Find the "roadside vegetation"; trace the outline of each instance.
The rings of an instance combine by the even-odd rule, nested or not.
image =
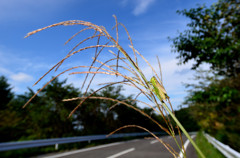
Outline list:
[[[178,11],[178,13],[188,18],[190,21],[187,25],[187,29],[182,32],[175,38],[170,38],[173,44],[173,51],[176,53],[179,60],[179,64],[184,64],[193,61],[192,69],[196,71],[195,75],[193,78],[194,80],[199,82],[194,84],[185,83],[189,93],[185,100],[185,104],[191,109],[190,112],[193,118],[197,121],[200,128],[210,134],[223,143],[227,144],[235,150],[240,151],[240,146],[239,142],[240,138],[240,102],[239,104],[240,96],[240,15],[240,4],[238,0],[219,0],[218,2],[213,4],[209,7],[205,5],[199,5],[195,8]],[[207,65],[211,68],[204,71],[200,66],[204,64]]]
[[[224,156],[210,143],[208,141],[203,134],[202,130],[201,132],[200,130],[197,134],[196,141],[196,143],[203,152],[205,156],[206,154],[207,156],[207,158],[225,158],[225,156]],[[200,155],[197,156],[200,158]]]

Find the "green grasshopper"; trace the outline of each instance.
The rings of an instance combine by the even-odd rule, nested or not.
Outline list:
[[[164,87],[162,87],[164,86],[160,84],[158,80],[157,80],[155,76],[153,76],[150,81],[150,82],[153,87],[154,93],[159,97],[161,98],[159,98],[162,103],[164,99],[165,100],[169,99],[169,96],[168,96],[166,91]]]

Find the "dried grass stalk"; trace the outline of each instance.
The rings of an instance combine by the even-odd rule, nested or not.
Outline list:
[[[143,55],[134,48],[133,43],[128,31],[124,25],[118,22],[116,16],[114,16],[116,24],[113,28],[116,28],[116,39],[112,37],[104,27],[93,24],[94,23],[78,20],[74,20],[66,21],[47,26],[29,33],[24,37],[27,37],[49,28],[60,26],[79,25],[85,27],[69,38],[65,44],[68,43],[81,33],[88,30],[92,30],[94,31],[93,35],[86,38],[81,41],[69,51],[69,53],[41,77],[34,85],[40,81],[48,74],[55,69],[56,71],[65,61],[65,60],[73,56],[78,53],[95,49],[95,55],[90,66],[76,66],[63,71],[53,78],[38,91],[24,106],[25,108],[29,102],[52,81],[59,76],[72,70],[84,68],[88,68],[88,71],[78,71],[69,73],[69,75],[80,74],[86,74],[82,87],[87,83],[87,88],[83,98],[73,98],[63,101],[70,101],[80,99],[81,101],[69,115],[69,117],[79,108],[86,99],[99,99],[110,100],[117,103],[112,108],[118,104],[122,104],[131,108],[139,112],[154,122],[162,130],[171,135],[182,152],[181,148],[184,148],[180,128],[185,135],[186,135],[197,151],[203,158],[205,157],[181,124],[175,116],[173,111],[172,106],[162,81],[162,73],[160,63],[158,59],[160,73],[159,76],[151,65],[144,57]],[[141,110],[129,104],[124,101],[120,101],[115,99],[102,97],[93,97],[94,94],[105,88],[116,84],[120,84],[130,86],[135,88],[139,91],[136,98],[142,93],[153,105],[153,106],[147,103],[142,102],[142,103],[147,105],[151,108],[163,118],[167,128],[157,122]],[[87,92],[95,76],[100,74],[121,77],[123,81],[117,82],[110,82],[93,92],[87,96]],[[126,32],[129,40],[130,40],[130,48],[132,49],[135,60],[133,60],[131,56],[119,43],[119,26],[122,26]],[[167,144],[161,141],[158,137],[148,130],[143,127],[135,125],[129,125],[121,127],[112,133],[111,134],[124,128],[133,127],[143,129],[151,134],[164,145],[173,156],[177,158],[178,153],[175,151]],[[147,78],[138,63],[139,61],[139,56],[149,66],[154,74],[151,79]],[[176,122],[179,135],[181,139],[181,144],[180,146],[176,140],[174,129],[171,123],[169,116]],[[109,50],[110,54],[108,59],[104,61],[97,60],[105,48],[114,49],[114,50]],[[97,44],[85,46],[82,48],[78,48],[80,45],[88,43],[85,41],[93,41],[97,38]],[[87,82],[88,74],[94,74],[88,83]],[[104,44],[101,44],[100,38],[104,38]],[[109,64],[114,61],[116,61],[115,65]],[[141,101],[135,99],[134,102],[141,102]],[[114,51],[118,52],[114,53]],[[90,70],[94,69],[94,71]]]

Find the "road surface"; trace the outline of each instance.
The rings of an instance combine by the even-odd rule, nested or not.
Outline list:
[[[37,157],[46,158],[171,158],[173,157],[169,151],[159,142],[154,139],[147,138],[143,139],[137,139],[129,141],[119,142],[103,145],[71,151],[65,152],[46,155],[41,156]],[[190,158],[197,158],[196,152],[195,151],[193,147],[186,138],[187,137],[183,136],[183,141],[186,148],[187,157]],[[180,153],[180,149],[177,146],[173,138],[172,138],[168,136],[163,136],[165,137],[161,137],[161,140],[172,146],[174,150],[178,153]],[[179,136],[178,138],[178,142],[180,142]]]

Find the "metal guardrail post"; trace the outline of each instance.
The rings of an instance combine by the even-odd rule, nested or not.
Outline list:
[[[55,144],[55,150],[58,150],[58,144]]]
[[[240,158],[240,153],[229,147],[229,146],[222,143],[209,135],[205,133],[204,134],[204,135],[211,144],[213,144],[213,146],[219,150],[222,154],[228,158]]]

